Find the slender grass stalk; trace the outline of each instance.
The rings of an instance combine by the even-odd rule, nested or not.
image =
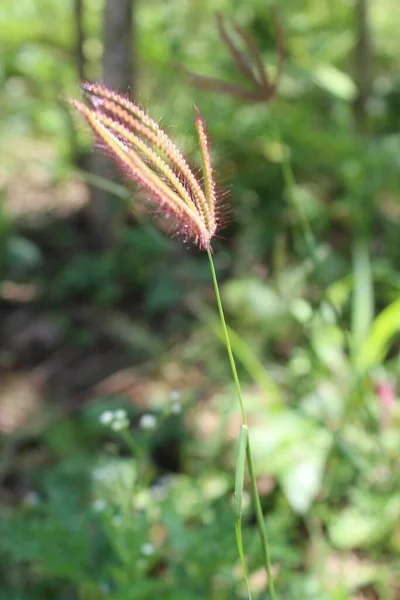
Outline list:
[[[268,587],[270,600],[276,600],[276,597],[272,573],[269,546],[268,538],[258,491],[251,450],[250,440],[248,437],[246,448],[246,456],[251,488],[252,498],[261,542],[264,564],[268,581]],[[229,335],[224,314],[217,278],[211,251],[207,249],[211,272],[219,314],[229,360],[238,398],[243,425],[247,425],[247,421],[242,392],[230,341]],[[238,543],[242,540],[240,536]]]
[[[353,262],[354,284],[351,321],[352,337],[352,360],[355,370],[358,370],[358,361],[361,350],[369,334],[374,315],[374,293],[369,252],[367,241],[359,235],[355,241],[353,248]]]
[[[279,127],[275,122],[272,126],[277,143],[283,148],[283,151],[281,165],[281,169],[283,180],[288,202],[297,213],[299,218],[303,238],[308,252],[313,262],[316,269],[319,269],[320,263],[317,251],[317,245],[308,217],[301,203],[298,202],[295,196],[295,187],[296,183],[289,155],[284,145]]]
[[[245,471],[246,459],[246,453],[248,442],[248,426],[242,424],[240,432],[237,453],[235,479],[235,529],[237,545],[241,564],[244,575],[247,592],[249,600],[253,599],[252,598],[250,586],[244,551],[242,536],[242,503]]]
[[[237,546],[241,565],[243,571],[248,599],[252,600],[252,597],[247,568],[245,558],[242,535],[242,522],[241,517],[235,516],[235,530]]]
[[[200,113],[196,108],[196,127],[199,144],[204,182],[202,186],[178,148],[157,123],[141,109],[124,96],[99,84],[87,83],[82,85],[87,95],[88,105],[73,99],[69,101],[83,115],[95,134],[102,147],[113,156],[123,171],[141,187],[164,215],[174,217],[176,230],[186,240],[191,239],[208,254],[224,339],[238,396],[242,420],[241,435],[239,439],[235,484],[236,499],[235,514],[235,529],[240,561],[242,566],[248,595],[251,600],[251,593],[243,549],[241,519],[241,505],[245,465],[247,461],[253,501],[261,542],[264,563],[267,575],[270,600],[276,600],[270,558],[267,535],[255,476],[242,393],[220,296],[211,250],[211,242],[220,225],[220,219],[209,144],[206,127]]]

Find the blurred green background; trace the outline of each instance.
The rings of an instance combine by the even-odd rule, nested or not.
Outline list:
[[[195,248],[167,236],[137,194],[92,147],[90,135],[65,99],[80,96],[79,79],[102,80],[131,94],[163,125],[198,167],[193,104],[200,107],[209,129],[215,167],[224,196],[226,223],[214,243],[215,261],[249,412],[258,480],[268,527],[279,600],[400,599],[400,413],[397,394],[399,380],[400,268],[400,57],[398,0],[286,0],[277,5],[284,41],[284,71],[273,101],[250,103],[194,86],[180,67],[249,88],[217,30],[214,12],[220,11],[234,36],[233,19],[253,39],[272,82],[277,72],[276,29],[269,0],[107,0],[2,0],[0,8],[0,341],[0,600],[245,599],[235,544],[232,505],[235,446],[240,418],[219,328],[206,256]],[[254,598],[266,598],[266,581],[250,502],[244,506],[244,538]],[[126,409],[131,424],[129,432],[117,433],[98,421],[105,411]]]

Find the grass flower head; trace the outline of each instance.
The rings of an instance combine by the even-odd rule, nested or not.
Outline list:
[[[124,96],[97,83],[84,83],[83,88],[88,100],[87,104],[73,99],[70,103],[85,117],[101,146],[114,157],[124,173],[139,184],[163,214],[174,216],[176,232],[186,240],[193,239],[201,248],[209,250],[211,246],[211,241],[218,228],[218,220],[216,195],[210,156],[209,143],[205,124],[199,112],[196,108],[196,127],[201,154],[204,186],[200,181],[176,145],[154,120],[149,117],[143,110]]]

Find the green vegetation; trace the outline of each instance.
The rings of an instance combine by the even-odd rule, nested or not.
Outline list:
[[[267,598],[263,556],[250,496],[250,483],[245,473],[241,511],[233,496],[243,473],[234,474],[241,417],[213,294],[207,254],[168,236],[168,224],[143,210],[143,199],[123,181],[114,182],[111,172],[91,172],[91,138],[63,99],[79,96],[75,3],[44,0],[3,0],[0,7],[1,48],[0,225],[0,370],[0,600],[184,600],[248,598],[235,540],[235,524],[241,516],[245,557],[253,599]],[[183,69],[251,89],[219,35],[214,13],[219,10],[229,31],[235,32],[231,17],[253,39],[272,82],[280,66],[276,48],[277,29],[267,0],[198,2],[137,0],[134,7],[134,87],[137,100],[162,123],[198,167],[202,159],[195,150],[194,104],[200,107],[212,140],[213,160],[222,188],[228,186],[226,224],[213,244],[215,264],[246,407],[256,476],[269,537],[277,600],[397,600],[400,587],[400,410],[396,393],[399,384],[400,276],[399,228],[400,220],[400,93],[397,0],[369,0],[368,20],[362,18],[363,1],[288,0],[277,8],[284,37],[284,68],[275,99],[250,103],[200,86]],[[88,79],[101,79],[103,2],[84,0],[84,68]],[[108,192],[107,219],[93,219],[97,191]],[[107,240],[99,245],[98,223],[107,224]]]

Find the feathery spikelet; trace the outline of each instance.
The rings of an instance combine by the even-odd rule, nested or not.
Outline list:
[[[210,249],[211,241],[217,230],[218,225],[216,196],[210,157],[209,143],[204,122],[197,108],[196,111],[196,127],[199,141],[203,170],[204,185],[203,187],[178,148],[156,122],[149,117],[144,111],[124,96],[98,83],[84,83],[83,88],[88,99],[88,105],[74,99],[70,100],[71,104],[84,116],[100,143],[114,158],[125,173],[142,187],[163,213],[174,216],[178,233],[185,239],[193,239],[202,249]]]

